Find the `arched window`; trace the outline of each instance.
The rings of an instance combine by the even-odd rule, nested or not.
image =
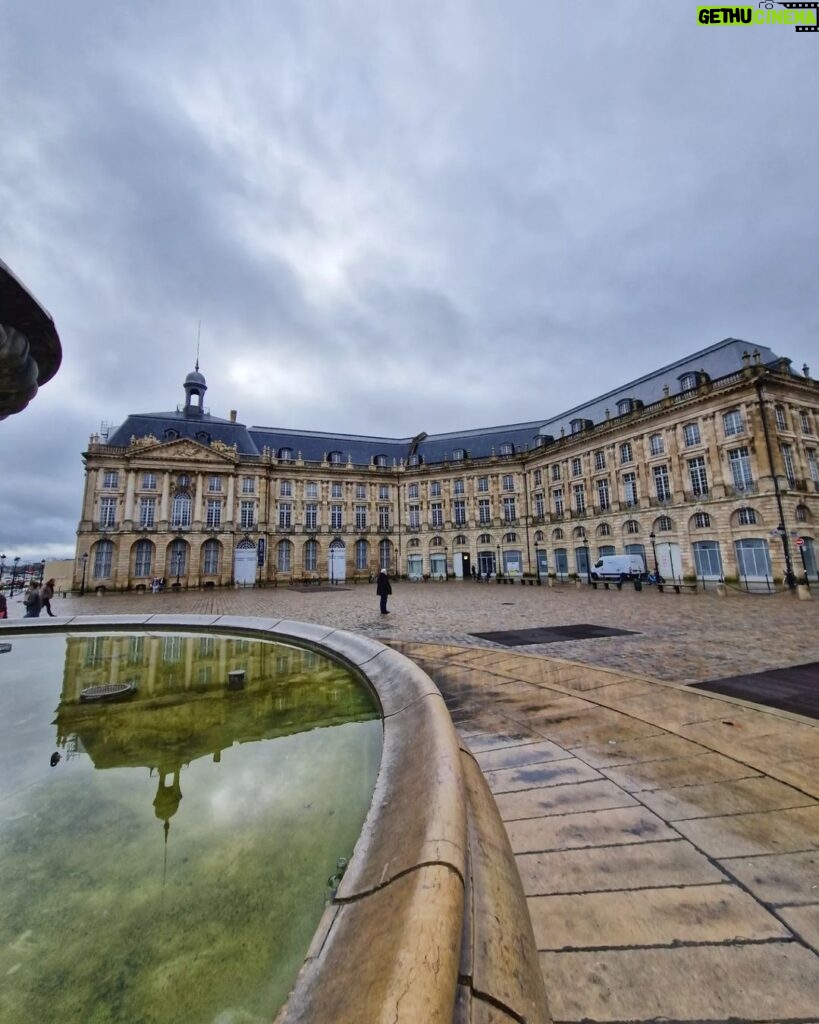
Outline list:
[[[179,431],[172,428],[169,428],[164,431],[164,435],[163,435],[166,440],[171,440],[176,439],[180,436]]]
[[[756,510],[750,507],[746,506],[737,510],[736,515],[736,525],[743,526],[756,525],[758,521],[758,518]]]
[[[603,523],[599,525],[597,532],[599,536],[611,536],[611,526],[607,523]]]
[[[503,542],[506,543],[513,543],[517,541],[517,536],[513,531],[504,535]]]
[[[103,540],[98,542],[95,548],[94,566],[93,573],[94,577],[98,579],[106,579],[111,577],[114,547],[113,541],[107,540]]]
[[[354,552],[356,569],[360,571],[368,569],[369,560],[369,546],[366,540],[361,539],[355,542]]]
[[[318,563],[318,542],[314,540],[309,540],[304,544],[303,551],[303,567],[305,571],[316,571]]]
[[[465,545],[468,543],[466,535],[456,535],[453,542],[456,545]]]
[[[624,525],[624,532],[628,534],[635,535],[640,533],[640,525],[638,521],[632,519],[627,521]]]
[[[795,519],[799,522],[806,522],[810,521],[810,514],[808,509],[805,505],[799,504],[795,510]]]
[[[278,543],[277,548],[276,568],[278,572],[286,573],[291,571],[293,544],[288,540],[283,540]]]
[[[429,545],[431,547],[439,547],[444,545],[443,539],[439,536],[431,538]]]
[[[542,542],[545,538],[545,536],[542,530],[535,531],[534,540],[538,542]]]
[[[770,556],[768,546],[765,540],[761,538],[752,538],[734,541],[739,574],[747,578],[770,578],[772,574]]]
[[[284,447],[278,450],[278,457],[280,461],[288,462],[293,460],[293,450],[288,447]]]
[[[554,541],[564,540],[564,531],[560,528],[556,528],[553,532],[552,537]]]
[[[205,542],[202,548],[202,569],[203,575],[217,575],[219,572],[221,548],[220,542],[213,537]]]
[[[390,541],[386,539],[379,542],[379,569],[383,568],[389,571],[392,564],[392,545]]]
[[[416,547],[420,546],[420,539],[416,537],[417,538],[411,538],[408,542],[408,547]]]
[[[487,534],[481,534],[478,539],[478,543],[483,544],[492,544],[492,539],[491,535]]]
[[[600,545],[598,549],[599,557],[612,556],[616,554],[615,545]]]
[[[150,540],[144,539],[140,539],[134,546],[134,576],[140,578],[150,577],[152,570],[154,549],[154,545]]]
[[[711,527],[711,518],[709,514],[705,512],[696,512],[694,518],[694,527],[698,529],[706,529]]]
[[[631,412],[632,408],[632,398],[626,398],[618,401],[617,405],[618,415],[625,415]]]
[[[188,543],[181,539],[175,539],[169,547],[170,563],[169,567],[171,575],[178,576],[186,574],[187,570],[187,565]]]
[[[180,492],[175,495],[173,500],[171,525],[173,529],[189,527],[191,524],[191,498],[189,494],[185,492]]]
[[[209,433],[205,431],[198,431],[196,434],[196,440],[203,444],[210,444],[211,437]]]
[[[674,528],[673,522],[670,517],[664,515],[659,517],[656,522],[656,528],[658,532],[668,532],[673,530]]]
[[[579,526],[573,529],[573,536],[576,538],[581,539],[585,538],[585,529],[583,526]]]

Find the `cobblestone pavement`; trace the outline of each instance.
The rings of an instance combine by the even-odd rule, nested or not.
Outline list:
[[[355,586],[305,593],[287,589],[70,597],[53,601],[57,614],[164,613],[258,615],[319,623],[379,638],[415,660],[437,681],[457,727],[489,782],[506,827],[526,895],[555,1022],[693,1021],[817,1024],[819,1008],[819,722],[690,689],[680,683],[819,661],[819,600],[799,601],[792,594],[717,597],[712,595],[517,586],[450,582],[394,585],[389,617],[379,615],[374,587]],[[476,638],[472,632],[585,623],[635,630],[638,634],[508,649]],[[22,604],[11,602],[11,618],[22,616]]]
[[[274,616],[324,624],[385,640],[402,639],[499,649],[496,645],[470,635],[475,632],[577,623],[590,623],[638,631],[636,635],[528,646],[515,651],[587,663],[676,682],[693,682],[819,660],[819,588],[812,601],[798,601],[793,594],[731,594],[723,599],[709,593],[661,593],[647,586],[639,593],[626,586],[622,591],[560,585],[553,588],[452,581],[445,583],[395,583],[388,616],[380,616],[374,586],[354,585],[307,593],[285,588],[127,595],[57,597],[52,604],[57,614],[156,612],[183,612]],[[22,617],[23,607],[16,597],[9,605],[11,618]]]

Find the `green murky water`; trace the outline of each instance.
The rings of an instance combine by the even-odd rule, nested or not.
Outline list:
[[[339,857],[350,857],[370,803],[381,752],[381,724],[370,695],[342,667],[315,653],[276,644],[213,636],[151,634],[12,637],[13,651],[0,657],[0,1021],[4,1024],[269,1024],[288,994],[329,896],[328,881]],[[111,681],[136,683],[136,693],[116,703],[80,702],[81,688]],[[225,686],[228,670],[245,668],[245,688],[233,692]]]

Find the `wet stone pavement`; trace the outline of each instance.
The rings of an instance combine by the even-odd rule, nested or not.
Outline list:
[[[496,797],[521,874],[555,1021],[819,1022],[819,721],[692,688],[684,684],[819,662],[819,600],[800,602],[791,595],[712,595],[536,587],[451,582],[395,585],[388,616],[380,617],[373,586],[338,587],[314,593],[268,590],[72,598],[53,602],[58,614],[173,612],[274,616],[321,623],[379,638],[418,662],[440,686],[459,732],[475,754]],[[474,633],[591,624],[634,633],[508,648],[476,637]]]

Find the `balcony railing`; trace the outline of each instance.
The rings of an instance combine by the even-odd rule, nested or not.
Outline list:
[[[754,494],[758,492],[758,484],[752,480],[740,485],[734,484],[725,484],[725,490],[726,496],[743,496],[747,494]]]

